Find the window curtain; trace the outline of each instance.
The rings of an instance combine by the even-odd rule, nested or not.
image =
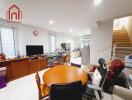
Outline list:
[[[5,54],[7,58],[15,57],[17,53],[17,46],[16,41],[17,43],[16,38],[16,28],[12,27],[8,27],[8,26],[1,25],[0,28],[0,52]]]

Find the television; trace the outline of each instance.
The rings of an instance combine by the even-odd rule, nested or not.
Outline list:
[[[26,54],[27,56],[31,56],[36,55],[43,54],[43,45],[26,45]]]
[[[65,49],[66,50],[70,50],[70,43],[61,43],[61,47]]]

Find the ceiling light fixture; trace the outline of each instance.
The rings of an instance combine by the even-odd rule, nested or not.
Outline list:
[[[94,4],[97,5],[101,4],[102,0],[94,0]]]
[[[53,20],[49,20],[49,24],[53,25],[54,23],[54,21]]]
[[[69,29],[69,30],[71,33],[75,31],[73,29]]]

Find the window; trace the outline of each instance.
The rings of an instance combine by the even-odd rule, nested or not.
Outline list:
[[[51,45],[50,49],[51,47],[50,51],[53,52],[55,51],[56,47],[56,36],[54,35],[50,35],[50,47]]]
[[[79,43],[80,41],[80,48],[86,48],[90,47],[91,36],[83,36],[85,37],[81,37]]]
[[[0,38],[1,52],[5,54],[7,58],[8,57],[14,57],[15,55],[15,45],[14,36],[14,32],[13,28],[0,28]]]

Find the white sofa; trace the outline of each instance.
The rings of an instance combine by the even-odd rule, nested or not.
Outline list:
[[[113,91],[112,100],[132,100],[132,90],[125,88],[115,85]]]

